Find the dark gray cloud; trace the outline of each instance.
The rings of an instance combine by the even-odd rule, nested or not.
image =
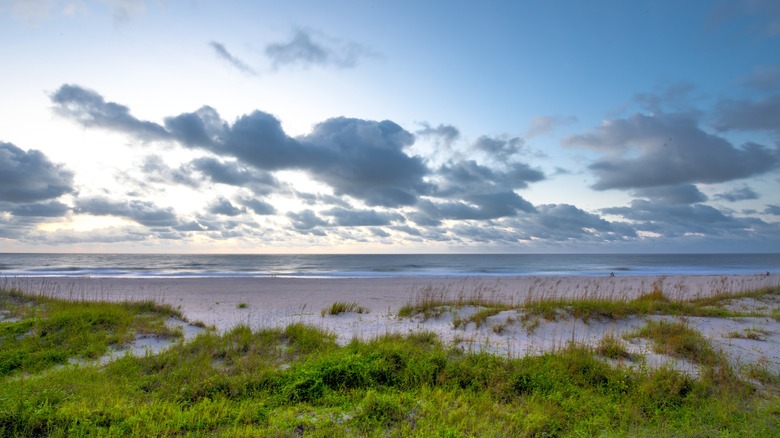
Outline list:
[[[271,215],[276,213],[275,207],[267,202],[256,198],[241,198],[236,200],[243,206],[251,210],[256,214],[261,215]]]
[[[256,76],[257,72],[251,67],[243,61],[232,54],[227,50],[223,44],[212,40],[209,45],[214,51],[217,56],[245,74]]]
[[[467,160],[454,163],[448,163],[440,167],[435,174],[442,180],[435,192],[436,196],[449,197],[455,195],[459,195],[490,192],[501,192],[510,189],[526,188],[530,182],[537,182],[545,179],[544,173],[525,164],[519,162],[509,163],[506,170],[499,170],[482,165],[472,160]]]
[[[63,216],[70,211],[70,207],[67,205],[58,201],[51,201],[47,202],[24,204],[16,204],[0,203],[0,211],[9,211],[13,216],[32,217],[58,217]]]
[[[165,128],[153,122],[139,120],[131,115],[127,107],[113,102],[106,102],[102,96],[95,92],[76,85],[64,84],[51,97],[55,112],[62,116],[75,121],[85,127],[98,127],[127,133],[145,141],[168,139],[169,135]]]
[[[358,210],[342,208],[333,208],[322,213],[333,218],[333,223],[338,226],[345,226],[349,227],[362,226],[384,226],[392,224],[394,222],[403,222],[405,218],[401,215],[393,212],[384,213],[371,210]]]
[[[0,201],[20,203],[29,203],[57,198],[61,195],[74,192],[73,179],[73,173],[60,164],[53,164],[42,152],[35,150],[25,151],[10,143],[0,142]]]
[[[306,68],[313,66],[334,66],[340,68],[350,68],[355,66],[360,59],[371,55],[370,51],[357,43],[338,41],[321,36],[312,31],[300,29],[295,32],[290,40],[286,42],[268,44],[265,49],[265,54],[271,61],[272,67],[276,69],[283,67],[294,66]]]
[[[765,210],[762,212],[765,214],[775,215],[780,216],[780,206],[776,205],[771,205],[771,204],[766,206]]]
[[[217,147],[220,139],[224,134],[227,129],[227,123],[223,121],[215,109],[209,106],[204,106],[192,113],[185,113],[172,117],[165,118],[165,126],[170,132],[172,137],[184,145],[190,147],[200,147],[208,149]]]
[[[717,119],[715,123],[716,128],[720,130],[761,131],[761,130],[780,131],[780,94],[776,94],[757,101],[745,100],[724,100],[719,103],[716,109]]]
[[[540,239],[554,241],[562,241],[577,240],[601,242],[606,241],[618,241],[636,237],[636,232],[632,226],[624,223],[607,221],[596,214],[590,213],[569,204],[544,204],[536,207],[535,213],[523,215],[511,222],[520,240],[527,240]]]
[[[372,206],[396,207],[415,204],[418,196],[430,192],[433,187],[423,180],[429,172],[420,156],[408,156],[403,149],[413,144],[414,137],[398,125],[388,120],[379,122],[345,118],[330,119],[315,126],[310,134],[297,139],[310,152],[300,164],[299,168],[306,166],[308,171],[314,178],[331,186],[337,195],[348,195],[362,200]]]
[[[634,222],[634,227],[639,230],[652,232],[664,237],[682,237],[691,235],[712,236],[748,236],[756,233],[756,228],[766,228],[771,226],[757,219],[743,218],[737,218],[705,204],[680,205],[662,204],[645,200],[634,200],[629,207],[619,207],[603,209],[603,213],[618,215]]]
[[[210,213],[214,214],[234,217],[245,213],[245,210],[237,207],[233,205],[230,201],[223,197],[219,197],[210,203],[206,210]]]
[[[750,143],[738,148],[723,138],[703,132],[689,116],[664,114],[654,115],[637,114],[627,119],[608,120],[591,133],[569,137],[563,144],[571,146],[579,146],[605,153],[605,157],[588,166],[599,179],[592,187],[597,190],[618,189],[635,189],[691,183],[711,183],[728,181],[757,175],[776,168],[780,162],[780,151],[756,144]]]
[[[763,91],[773,91],[780,87],[780,64],[771,64],[769,65],[761,65],[757,66],[748,74],[741,78],[741,82],[752,88]]]
[[[157,206],[150,202],[138,200],[118,201],[112,200],[105,197],[93,197],[89,198],[77,198],[74,212],[82,214],[114,216],[126,218],[148,227],[169,227],[179,225],[179,221],[172,208],[162,208]]]
[[[707,196],[698,189],[695,185],[682,183],[677,185],[650,187],[633,190],[634,196],[648,198],[666,204],[689,204],[707,201]]]
[[[471,194],[464,196],[462,201],[433,202],[428,200],[420,202],[419,209],[422,216],[417,215],[409,216],[419,224],[434,224],[442,220],[487,220],[514,216],[521,212],[532,212],[536,210],[533,205],[512,191],[499,192],[482,194]]]
[[[758,199],[759,196],[754,190],[747,186],[743,186],[743,187],[730,190],[726,192],[714,195],[714,200],[719,200],[731,202],[735,202],[743,200],[749,200]]]
[[[288,212],[287,216],[291,221],[293,228],[299,231],[309,231],[321,226],[329,226],[330,224],[316,215],[312,210],[307,209],[300,212]]]
[[[237,162],[225,162],[209,157],[204,157],[193,160],[182,168],[192,171],[199,172],[213,182],[229,185],[247,188],[258,194],[267,194],[279,187],[279,182],[269,173],[246,167]]]

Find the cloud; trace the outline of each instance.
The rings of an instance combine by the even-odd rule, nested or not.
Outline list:
[[[564,145],[588,148],[607,155],[589,166],[599,180],[592,186],[596,190],[619,189],[637,189],[691,183],[708,183],[723,182],[758,175],[776,168],[780,162],[780,150],[752,143],[737,148],[723,138],[703,132],[689,116],[676,114],[666,114],[652,115],[636,114],[627,119],[607,120],[591,133],[572,136],[564,141]]]
[[[58,217],[63,216],[70,211],[70,207],[67,205],[58,201],[50,201],[43,203],[15,204],[0,204],[0,211],[9,211],[13,216],[32,217]]]
[[[299,29],[293,35],[291,41],[270,44],[266,46],[265,53],[271,61],[273,68],[277,69],[282,67],[295,66],[306,68],[313,66],[333,66],[341,68],[353,68],[361,58],[372,55],[369,51],[360,45],[349,42],[341,42],[318,37],[312,31]]]
[[[291,221],[293,228],[299,231],[309,231],[320,226],[329,226],[328,222],[320,218],[309,208],[298,213],[294,212],[288,212],[287,216]]]
[[[472,194],[464,196],[462,201],[435,202],[428,200],[420,202],[419,209],[423,216],[417,215],[411,217],[416,223],[422,225],[435,225],[441,220],[487,220],[514,216],[521,212],[532,212],[536,210],[533,205],[512,191],[504,191],[495,193],[479,194]]]
[[[514,155],[520,152],[525,144],[524,140],[522,138],[516,137],[508,139],[504,139],[485,136],[481,136],[473,143],[472,148],[485,152],[492,158],[498,161],[505,161]]]
[[[210,41],[209,45],[214,51],[217,56],[227,62],[232,66],[244,73],[252,76],[256,76],[257,72],[247,64],[243,61],[233,55],[226,49],[224,45],[220,43],[215,41]]]
[[[759,131],[763,130],[776,131],[780,131],[780,94],[776,94],[757,101],[745,100],[723,100],[717,105],[716,112],[717,119],[715,123],[716,128],[723,131],[729,130],[752,131]]]
[[[144,141],[161,140],[167,139],[169,135],[165,128],[153,122],[139,120],[131,115],[127,107],[113,102],[107,102],[97,93],[79,86],[66,84],[61,86],[50,98],[55,105],[54,109],[57,114],[74,121],[86,127],[98,127],[128,133]]]
[[[762,212],[765,214],[775,215],[780,216],[780,206],[776,205],[771,205],[771,204],[766,206],[765,210]]]
[[[423,137],[430,137],[440,139],[445,144],[449,146],[460,138],[460,132],[455,126],[440,124],[436,127],[432,127],[426,121],[419,124],[423,127],[414,133]]]
[[[267,194],[271,192],[279,186],[279,182],[271,174],[261,171],[243,166],[237,162],[223,162],[211,157],[203,157],[191,161],[183,167],[183,173],[198,172],[204,175],[213,182],[234,186],[242,187],[251,189],[254,193],[261,194]]]
[[[642,188],[634,190],[633,194],[638,197],[645,197],[664,204],[689,204],[703,202],[709,199],[695,185],[684,183],[676,185],[651,187]]]
[[[238,201],[240,204],[248,208],[258,215],[271,215],[276,213],[276,210],[274,206],[266,202],[256,198],[240,198]]]
[[[672,205],[643,200],[634,200],[629,207],[618,207],[603,209],[603,213],[618,215],[634,222],[634,226],[639,230],[651,232],[664,237],[677,237],[694,235],[709,236],[723,236],[732,235],[747,236],[759,232],[756,227],[764,227],[768,225],[760,220],[746,218],[742,219],[725,214],[721,211],[704,204],[682,205]]]
[[[545,115],[535,117],[529,121],[529,125],[526,132],[526,137],[531,138],[543,135],[551,132],[559,127],[568,125],[578,122],[577,118],[573,116],[562,117],[558,116],[543,116]]]
[[[216,111],[209,107],[165,119],[165,128],[154,123],[141,121],[131,116],[127,107],[113,103],[108,103],[97,93],[78,87],[64,85],[51,99],[57,104],[59,113],[86,126],[97,126],[127,133],[143,140],[152,138],[175,140],[187,147],[205,149],[219,156],[235,157],[244,165],[267,171],[294,169],[306,171],[315,179],[331,186],[338,195],[348,195],[362,200],[370,205],[392,207],[415,204],[419,195],[430,192],[432,187],[423,180],[429,171],[421,157],[409,155],[403,150],[413,144],[414,136],[392,121],[375,121],[346,118],[329,119],[316,125],[310,134],[294,139],[285,133],[278,119],[260,110],[241,116],[231,125],[221,120]],[[221,175],[211,171],[212,176]]]
[[[524,215],[516,220],[516,226],[520,232],[524,234],[524,240],[539,239],[561,241],[581,239],[591,241],[607,241],[622,240],[636,237],[636,231],[628,224],[608,221],[593,213],[589,213],[573,205],[567,204],[544,204],[536,207],[536,213]]]
[[[233,205],[230,201],[223,197],[219,197],[208,205],[207,211],[212,214],[235,217],[244,213],[246,211]]]
[[[26,152],[10,143],[0,142],[0,201],[19,203],[29,203],[57,198],[61,195],[74,192],[73,173],[60,164],[53,164],[42,152],[35,150],[30,150]]]
[[[544,173],[521,162],[510,163],[506,170],[499,170],[482,165],[473,160],[466,160],[454,163],[448,163],[440,167],[436,173],[441,181],[435,192],[437,196],[447,197],[456,195],[503,191],[510,189],[526,188],[530,182],[537,182],[545,179]]]
[[[763,91],[772,91],[780,87],[780,64],[770,64],[768,65],[761,65],[754,67],[751,72],[740,79],[742,83],[752,88]]]
[[[743,200],[751,200],[759,198],[758,194],[748,186],[745,186],[740,188],[736,188],[726,192],[717,194],[714,197],[715,200],[719,200],[731,202],[735,202]]]
[[[333,218],[335,225],[349,227],[376,226],[384,226],[392,224],[394,222],[404,222],[404,217],[397,213],[382,213],[372,210],[358,210],[342,208],[333,208],[322,213]]]
[[[334,118],[316,125],[311,133],[298,139],[308,153],[301,158],[299,168],[306,168],[314,178],[331,186],[337,195],[345,194],[362,200],[372,206],[396,207],[415,204],[418,196],[430,192],[432,187],[423,180],[429,172],[421,157],[406,155],[404,148],[413,144],[414,137],[398,125],[388,120],[379,122],[346,118]]]
[[[75,213],[102,216],[102,215],[122,217],[126,218],[148,227],[168,227],[175,226],[179,224],[177,217],[172,208],[161,208],[148,201],[135,200],[123,201],[117,201],[109,199],[105,197],[92,197],[90,198],[78,198],[74,209]]]

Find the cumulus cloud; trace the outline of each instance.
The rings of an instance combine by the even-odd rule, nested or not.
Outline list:
[[[237,162],[223,162],[211,157],[202,157],[192,161],[182,167],[191,172],[199,172],[213,182],[242,187],[251,189],[254,193],[261,194],[267,194],[271,192],[279,186],[279,182],[269,173],[246,167]]]
[[[765,210],[762,212],[765,214],[775,215],[780,216],[780,206],[778,205],[771,205],[771,204],[766,206]]]
[[[429,171],[420,156],[410,156],[403,150],[414,142],[414,136],[393,122],[387,120],[379,122],[346,118],[335,118],[316,125],[311,133],[297,140],[309,151],[299,168],[305,165],[315,178],[331,186],[337,195],[345,194],[362,200],[369,205],[395,207],[415,204],[419,195],[428,193],[432,187],[423,180]]]
[[[76,213],[101,216],[103,215],[121,217],[126,218],[148,227],[171,227],[179,224],[178,219],[172,208],[161,208],[148,201],[137,200],[119,201],[110,199],[106,197],[77,198],[75,210]]]
[[[208,205],[207,211],[212,214],[227,216],[237,216],[246,212],[242,209],[235,206],[227,199],[223,197],[219,197]]]
[[[563,144],[588,148],[606,155],[589,166],[599,180],[592,186],[596,190],[619,189],[637,189],[691,183],[711,183],[728,181],[757,175],[776,168],[780,162],[780,151],[752,143],[736,148],[724,138],[703,132],[689,116],[678,114],[666,114],[652,115],[636,114],[626,119],[607,120],[591,133],[571,136]]]
[[[70,211],[70,207],[67,205],[58,201],[49,201],[47,202],[40,202],[25,204],[12,204],[0,203],[0,211],[9,211],[13,216],[32,217],[59,217],[65,215]]]
[[[237,201],[245,207],[250,209],[253,212],[258,215],[271,215],[276,213],[276,209],[269,203],[259,199],[255,198],[242,198]]]
[[[315,179],[331,186],[337,195],[349,195],[374,206],[394,207],[415,204],[418,196],[429,192],[432,188],[423,178],[430,172],[420,156],[409,156],[404,149],[414,144],[414,136],[392,121],[375,121],[346,118],[329,119],[316,125],[310,134],[297,138],[290,138],[284,131],[279,120],[270,114],[260,111],[241,116],[231,125],[221,120],[216,111],[207,106],[195,112],[167,118],[163,127],[154,123],[141,121],[131,116],[127,107],[105,101],[99,94],[82,88],[64,85],[52,98],[60,114],[86,126],[98,126],[128,133],[142,139],[163,138],[177,141],[187,147],[205,149],[219,156],[236,158],[244,165],[267,171],[294,169],[306,171]],[[200,163],[201,170],[210,170],[209,175],[227,181],[231,178],[251,176],[235,167],[231,175],[223,165],[220,170],[214,161]]]
[[[358,210],[342,208],[334,208],[323,212],[323,214],[332,217],[334,225],[352,227],[373,226],[384,226],[389,225],[394,222],[400,222],[404,221],[404,217],[397,213],[390,212],[388,213],[378,212],[374,210]]]
[[[526,132],[526,136],[529,138],[540,136],[551,132],[559,127],[568,125],[578,122],[577,118],[573,116],[565,116],[567,117],[543,115],[535,117],[529,121],[529,125]]]
[[[739,130],[743,131],[764,130],[776,131],[780,130],[780,94],[776,94],[756,101],[750,100],[724,100],[719,103],[716,109],[717,117],[715,125],[717,129],[725,131],[728,130]]]
[[[434,128],[426,122],[423,122],[420,129],[414,133],[423,137],[429,137],[441,140],[445,145],[450,145],[460,138],[460,132],[455,126],[440,124]]]
[[[545,179],[544,173],[524,163],[517,162],[509,164],[507,169],[500,170],[482,165],[473,160],[467,160],[454,163],[448,163],[440,167],[436,173],[441,181],[435,192],[437,196],[447,197],[457,195],[502,191],[509,189],[515,189],[526,188],[530,182],[537,182]]]
[[[291,221],[293,228],[299,231],[309,231],[320,226],[327,226],[330,224],[319,217],[311,209],[307,209],[300,212],[288,212],[287,216]]]
[[[105,101],[103,97],[94,91],[75,85],[64,84],[51,97],[55,112],[62,116],[75,121],[85,127],[98,127],[127,133],[146,141],[167,139],[169,135],[165,128],[153,122],[139,120],[130,114],[129,109],[125,106],[112,102]]]
[[[223,44],[212,40],[209,45],[214,51],[217,56],[235,68],[246,74],[253,76],[257,76],[257,72],[251,67],[243,61],[232,54],[227,50]]]
[[[757,193],[754,190],[747,186],[743,186],[743,187],[730,190],[726,192],[714,195],[714,200],[719,200],[731,202],[735,202],[743,200],[749,200],[758,199],[759,197]]]
[[[0,142],[0,201],[5,201],[17,203],[28,203],[53,199],[74,191],[73,180],[73,173],[60,164],[53,164],[42,152],[35,150],[25,151],[10,143]]]
[[[642,188],[634,190],[633,194],[638,197],[648,198],[666,204],[689,204],[707,201],[707,196],[703,193],[694,185],[685,183],[676,185],[651,187]]]
[[[477,194],[470,194],[463,196],[463,201],[454,201],[436,202],[428,200],[422,201],[419,206],[420,214],[411,217],[419,225],[436,225],[442,220],[487,220],[514,216],[521,212],[532,212],[536,210],[533,205],[511,190],[493,193]]]
[[[652,232],[665,237],[678,237],[692,235],[722,236],[729,235],[748,235],[754,233],[756,226],[767,226],[764,222],[758,220],[737,218],[705,204],[679,205],[662,204],[645,200],[634,200],[629,207],[618,207],[603,209],[603,213],[618,215],[634,222],[634,226],[639,230]]]
[[[360,59],[370,55],[369,51],[361,45],[354,43],[337,41],[323,37],[310,30],[299,29],[295,32],[290,40],[286,42],[273,43],[266,46],[265,51],[266,56],[271,60],[272,67],[277,69],[282,67],[295,66],[306,68],[313,66],[333,66],[341,68],[350,68],[355,66]]]
[[[481,136],[471,145],[474,149],[482,151],[486,153],[492,158],[498,161],[506,161],[511,157],[519,153],[523,147],[525,143],[522,138],[516,137],[505,139],[485,136]]]

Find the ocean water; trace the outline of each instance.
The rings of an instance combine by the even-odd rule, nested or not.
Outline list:
[[[92,254],[22,254],[0,253],[0,277],[24,276],[157,277],[303,277],[320,278],[429,276],[438,277],[575,275],[579,276],[626,275],[710,275],[780,273],[780,254],[500,254],[332,255],[206,255]]]

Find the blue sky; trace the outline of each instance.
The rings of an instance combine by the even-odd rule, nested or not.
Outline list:
[[[113,252],[349,252],[777,252],[780,244],[780,4],[772,0],[695,1],[326,2],[82,0],[0,0],[0,55],[3,59],[0,113],[0,251]]]

